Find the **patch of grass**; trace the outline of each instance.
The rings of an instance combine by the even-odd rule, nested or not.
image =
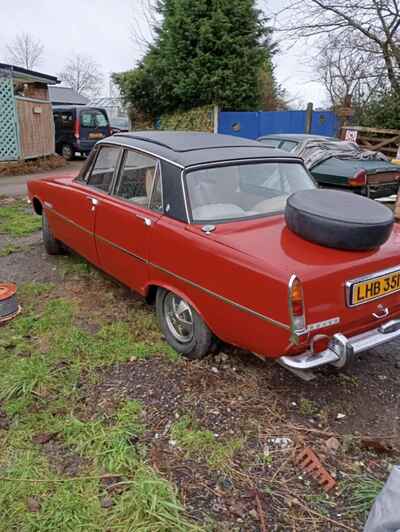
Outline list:
[[[0,251],[0,257],[5,257],[10,255],[14,253],[22,251],[24,249],[20,246],[15,245],[11,244],[7,244],[9,245],[5,245]]]
[[[97,270],[88,262],[83,258],[78,255],[72,253],[66,256],[58,256],[58,264],[64,277],[71,276],[87,276],[96,274]]]
[[[370,511],[375,499],[383,487],[384,482],[375,478],[360,475],[355,477],[346,483],[345,491],[347,494],[347,502],[348,500],[347,513],[353,515],[359,515],[363,517]]]
[[[219,469],[224,467],[233,457],[236,452],[239,451],[243,444],[242,440],[236,439],[225,442],[218,441],[213,432],[206,430],[201,430],[196,422],[190,416],[183,416],[180,420],[174,423],[171,427],[170,435],[172,440],[176,441],[178,446],[182,448],[193,458],[200,457],[206,460],[211,469]]]
[[[303,398],[300,399],[300,404],[299,408],[300,412],[303,416],[313,416],[317,414],[319,410],[318,406],[311,400]]]
[[[111,473],[119,473],[128,472],[137,465],[139,459],[135,444],[138,438],[144,432],[144,427],[140,420],[141,405],[135,401],[127,401],[117,412],[111,423],[106,424],[104,419],[89,421],[81,421],[73,417],[65,418],[63,425],[63,434],[66,444],[75,450],[80,456],[91,458],[97,466]]]
[[[18,295],[25,312],[2,329],[0,340],[0,406],[11,420],[5,438],[0,430],[0,475],[13,480],[0,482],[1,530],[44,531],[106,530],[136,532],[150,532],[198,531],[203,530],[188,518],[173,486],[147,465],[146,447],[141,441],[144,431],[142,407],[138,402],[124,400],[115,407],[115,400],[110,403],[114,410],[98,408],[95,414],[86,410],[84,395],[88,386],[102,375],[97,369],[136,358],[143,358],[163,352],[171,359],[177,356],[160,338],[152,317],[140,308],[136,314],[129,312],[126,321],[107,322],[94,334],[79,327],[79,309],[77,303],[64,298],[52,297],[53,285],[32,283],[20,286]],[[209,457],[212,467],[220,467],[235,451],[234,441],[221,445],[212,438],[204,448],[204,453],[213,447]],[[125,490],[122,494],[109,493],[100,479],[106,472],[120,476]],[[76,460],[78,479],[70,480],[58,469],[59,460]],[[49,445],[36,443],[34,437],[43,433],[56,433],[55,439]],[[102,508],[101,498],[112,497],[113,507]],[[108,313],[116,303],[112,298],[103,303]],[[33,497],[38,511],[29,511],[29,501]],[[45,480],[41,482],[16,481],[17,479]],[[85,383],[84,394],[81,387],[82,379]]]
[[[1,206],[0,211],[0,233],[1,233],[16,237],[25,236],[37,231],[41,229],[41,218],[35,215],[25,201],[16,201]]]
[[[129,489],[120,496],[114,509],[107,522],[108,527],[113,530],[118,530],[130,532],[199,532],[204,529],[189,521],[185,516],[184,509],[178,499],[175,491],[167,481],[163,479],[147,466],[141,465],[137,470]]]

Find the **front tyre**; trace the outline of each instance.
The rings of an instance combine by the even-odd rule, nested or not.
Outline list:
[[[49,226],[48,220],[45,212],[43,210],[42,217],[42,232],[43,242],[47,253],[51,255],[62,254],[64,250],[62,243],[55,238]]]
[[[210,352],[213,342],[213,334],[198,314],[184,299],[170,291],[160,288],[157,290],[156,305],[157,315],[161,329],[167,341],[172,348],[186,357],[191,360],[200,359]]]

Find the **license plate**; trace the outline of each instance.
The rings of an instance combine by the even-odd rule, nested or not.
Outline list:
[[[98,133],[92,132],[93,133],[89,133],[88,137],[90,138],[88,139],[101,139],[105,137],[106,136],[102,133]]]
[[[392,271],[385,274],[377,275],[370,278],[357,281],[357,280],[347,283],[349,294],[349,306],[355,306],[360,305],[396,292],[400,290],[400,269],[398,270]]]

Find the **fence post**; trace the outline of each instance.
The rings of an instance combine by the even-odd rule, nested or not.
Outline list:
[[[307,104],[306,114],[305,131],[306,134],[310,134],[312,130],[313,109],[313,103],[311,102]]]
[[[218,133],[219,123],[219,109],[218,105],[214,105],[214,134],[216,134]]]

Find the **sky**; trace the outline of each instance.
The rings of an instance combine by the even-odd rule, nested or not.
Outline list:
[[[140,0],[70,0],[66,3],[58,0],[19,0],[12,2],[0,0],[0,62],[7,62],[6,45],[13,41],[17,33],[27,32],[40,40],[44,46],[43,58],[36,69],[46,74],[57,75],[63,68],[69,57],[76,53],[89,55],[99,66],[105,77],[114,72],[124,71],[133,67],[143,53],[143,49],[133,42],[131,37],[133,24],[146,33],[147,25],[142,12]],[[309,100],[319,107],[323,106],[327,99],[321,84],[311,80],[315,77],[311,66],[304,63],[303,58],[306,49],[304,45],[288,48],[284,42],[280,42],[281,53],[275,58],[277,80],[287,89],[292,107],[303,108]],[[269,0],[268,5],[272,12],[281,8],[284,0]],[[105,95],[108,95],[108,84],[105,84]]]

